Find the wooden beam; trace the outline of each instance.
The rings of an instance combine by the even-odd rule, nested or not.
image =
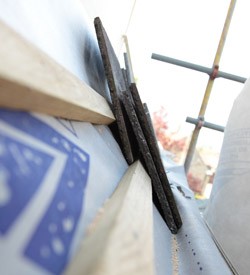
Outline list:
[[[106,274],[113,275],[125,275],[129,274],[144,275],[150,275],[154,274],[153,239],[152,197],[152,192],[150,178],[139,161],[131,165],[128,169],[115,192],[105,205],[102,212],[102,216],[99,217],[92,232],[84,238],[83,243],[78,253],[69,266],[65,275],[79,275],[77,274],[100,275]]]
[[[9,27],[0,21],[0,39],[1,43],[0,48],[0,107],[29,111],[39,112],[63,118],[90,122],[96,124],[109,124],[115,120],[112,112],[106,100],[86,84],[72,74],[35,46],[27,41]]]

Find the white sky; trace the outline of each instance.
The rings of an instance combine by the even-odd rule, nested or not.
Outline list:
[[[157,0],[151,1],[137,0],[127,34],[129,42],[135,76],[138,80],[138,87],[141,97],[149,106],[151,112],[158,110],[161,105],[166,107],[173,125],[177,128],[181,125],[182,132],[192,132],[194,125],[185,123],[186,116],[197,117],[208,79],[208,75],[151,59],[151,55],[153,52],[208,67],[212,67],[213,62],[230,2],[229,0]],[[245,77],[250,76],[250,42],[248,37],[250,22],[249,10],[250,4],[248,0],[237,0],[228,35],[220,63],[220,70],[226,72]],[[206,121],[221,125],[225,125],[234,100],[242,88],[244,84],[222,79],[216,79],[213,88],[205,117]],[[213,146],[219,150],[223,137],[221,133],[203,128],[199,140],[199,145]]]

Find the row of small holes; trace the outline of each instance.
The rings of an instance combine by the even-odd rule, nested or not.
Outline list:
[[[200,266],[200,263],[198,260],[197,265],[201,267],[199,267],[200,272],[201,271],[204,269]],[[193,256],[196,256],[196,254],[193,248],[192,251]],[[185,237],[187,238],[188,236],[186,233]],[[188,240],[188,244],[191,244],[190,240],[189,242]]]

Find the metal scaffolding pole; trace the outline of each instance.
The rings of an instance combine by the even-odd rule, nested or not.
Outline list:
[[[216,54],[214,59],[213,66],[213,71],[210,75],[205,92],[199,113],[198,117],[203,118],[204,118],[205,112],[207,107],[213,84],[218,72],[219,64],[221,56],[226,39],[231,20],[236,2],[236,0],[231,0],[226,19],[224,25],[223,29],[218,46]],[[196,125],[192,135],[184,165],[186,173],[188,171],[192,161],[198,139],[200,129],[199,125]]]
[[[156,60],[172,64],[174,65],[184,67],[193,70],[208,74],[209,76],[213,73],[214,69],[215,68],[211,68],[199,65],[185,61],[181,60],[166,56],[160,55],[161,54],[152,53],[151,58]],[[246,83],[245,82],[247,78],[232,74],[221,71],[217,71],[219,72],[215,75],[215,78],[219,78],[219,77],[234,81],[242,83]]]
[[[201,118],[196,119],[198,118],[187,117],[186,120],[186,122],[193,124],[198,125],[201,127],[203,127],[218,131],[223,132],[224,132],[225,128],[226,127],[215,124],[205,121]]]
[[[153,53],[151,57],[154,59],[172,64],[183,67],[198,71],[209,75],[209,79],[206,88],[202,103],[200,109],[197,121],[191,118],[186,118],[191,121],[186,122],[194,123],[196,126],[192,134],[192,135],[184,165],[186,173],[188,172],[195,150],[198,139],[200,129],[206,124],[206,127],[211,128],[219,128],[215,130],[224,131],[223,127],[215,124],[204,122],[204,117],[210,96],[214,81],[216,78],[220,77],[242,83],[245,83],[246,79],[247,78],[220,71],[219,70],[219,64],[221,56],[225,43],[232,17],[236,2],[236,0],[231,0],[222,32],[214,60],[212,68],[210,68],[192,63],[184,61],[161,55]]]

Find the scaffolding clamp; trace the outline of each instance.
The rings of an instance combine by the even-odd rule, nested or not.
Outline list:
[[[219,65],[214,65],[212,73],[210,75],[210,79],[213,80],[218,77],[219,69]]]
[[[199,130],[200,129],[204,126],[204,117],[203,116],[199,116],[197,122],[196,126]]]

